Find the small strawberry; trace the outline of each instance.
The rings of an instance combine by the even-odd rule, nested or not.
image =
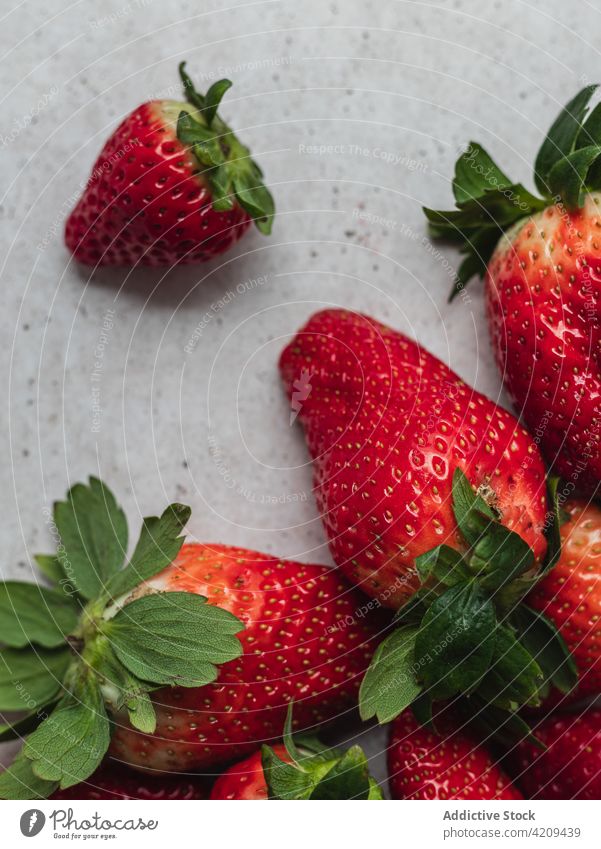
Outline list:
[[[535,736],[546,746],[543,750],[530,742],[522,742],[508,759],[512,774],[517,784],[530,799],[582,799],[601,800],[601,710],[590,710],[580,716],[566,714],[546,718],[535,728]]]
[[[296,741],[286,732],[284,745],[265,746],[245,760],[236,764],[222,774],[213,787],[210,798],[214,800],[260,800],[275,799],[296,800],[307,799],[316,800],[333,799],[376,800],[382,799],[380,788],[369,774],[368,763],[360,747],[354,746],[346,751],[325,748],[313,738],[300,738]]]
[[[22,750],[9,769],[0,776],[0,798],[43,798],[89,779],[111,746],[118,761],[154,771],[185,773],[254,751],[262,742],[282,736],[288,703],[296,701],[295,724],[300,728],[331,720],[354,706],[361,675],[372,654],[377,628],[364,617],[360,596],[325,567],[290,562],[238,548],[195,544],[182,547],[181,531],[190,514],[189,508],[174,503],[160,516],[145,519],[137,545],[125,566],[128,537],[126,517],[107,487],[92,477],[88,485],[77,484],[54,509],[54,523],[60,543],[56,555],[35,558],[54,587],[10,581],[0,583],[0,711],[30,711],[18,722],[0,727],[0,741],[27,736]]]
[[[597,504],[574,500],[566,503],[564,507],[567,517],[560,530],[562,544],[561,555],[553,569],[537,584],[526,600],[528,605],[539,611],[552,622],[560,632],[578,668],[578,685],[570,696],[571,700],[601,693],[601,509]]]
[[[102,766],[85,781],[64,790],[58,790],[49,798],[56,800],[186,800],[207,798],[206,783],[200,776],[182,775],[156,775],[130,770],[114,762],[108,762]]]
[[[520,600],[540,575],[538,568],[545,553],[546,489],[544,468],[534,441],[512,416],[462,382],[452,371],[414,342],[367,317],[339,309],[316,313],[281,354],[281,370],[294,410],[303,425],[313,459],[316,496],[335,561],[354,583],[384,604],[398,609],[400,626],[379,647],[361,689],[362,718],[377,715],[381,722],[390,721],[420,694],[437,701],[477,690],[484,704],[512,712],[521,704],[539,704],[542,681],[555,677],[557,657],[565,660],[565,648],[550,624],[536,621],[533,631],[557,650],[538,661],[521,642]],[[556,556],[556,539],[547,563],[550,567]],[[301,375],[311,375],[301,392]]]
[[[548,463],[585,493],[594,491],[601,479],[601,374],[599,368],[601,333],[599,302],[601,295],[601,155],[601,103],[586,117],[595,85],[584,88],[565,108],[551,128],[536,158],[534,172],[535,184],[542,197],[535,197],[521,185],[510,181],[478,143],[472,143],[457,162],[453,187],[457,209],[449,211],[425,210],[433,236],[458,243],[466,257],[457,274],[455,294],[475,275],[485,276],[486,306],[494,353],[506,387],[520,415],[536,438]]]
[[[205,96],[197,93],[181,62],[180,71],[187,102],[160,100],[147,102],[137,108],[125,119],[106,143],[95,165],[83,194],[67,220],[65,235],[66,244],[77,260],[88,265],[135,265],[166,266],[203,261],[224,253],[243,235],[253,219],[261,232],[269,234],[274,214],[273,198],[263,184],[261,170],[251,158],[249,150],[243,146],[217,113],[222,97],[232,84],[226,79],[212,84]]]
[[[424,727],[417,722],[411,710],[405,710],[391,725],[390,740],[388,755],[389,786],[393,799],[490,800],[518,800],[523,798],[521,794],[476,736],[461,727],[446,714],[441,718],[437,718],[435,731]]]

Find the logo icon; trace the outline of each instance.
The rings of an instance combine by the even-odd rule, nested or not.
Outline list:
[[[38,809],[30,809],[23,813],[20,820],[20,828],[23,835],[27,837],[32,837],[38,835],[44,827],[46,818],[43,812]]]
[[[302,408],[303,402],[308,399],[312,389],[311,380],[314,374],[307,369],[302,369],[300,377],[293,382],[293,390],[291,401],[290,422],[290,426],[293,425]]]

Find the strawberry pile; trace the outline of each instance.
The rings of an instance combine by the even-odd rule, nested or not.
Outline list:
[[[426,212],[433,236],[457,242],[466,256],[457,276],[456,294],[475,273],[485,277],[489,327],[502,376],[524,424],[468,385],[419,343],[363,314],[335,308],[315,313],[283,349],[279,366],[293,416],[303,428],[313,464],[315,495],[336,568],[300,563],[230,545],[183,541],[190,508],[174,502],[160,516],[146,518],[131,552],[127,519],[109,487],[94,477],[72,487],[53,512],[57,551],[36,557],[43,583],[0,582],[0,741],[21,739],[23,748],[0,777],[0,799],[381,800],[383,793],[360,746],[330,747],[316,733],[344,721],[389,723],[388,786],[393,799],[497,800],[601,798],[601,712],[590,703],[601,693],[601,509],[594,500],[601,478],[601,398],[599,300],[601,296],[601,104],[588,113],[594,86],[588,86],[568,104],[550,130],[534,164],[538,197],[508,179],[476,142],[458,161],[453,186],[457,209]],[[218,112],[230,82],[222,79],[201,96],[181,64],[180,73],[187,100],[147,102],[129,115],[106,144],[66,228],[66,244],[78,261],[91,265],[173,265],[208,259],[224,251],[254,223],[269,234],[275,209],[258,167]]]

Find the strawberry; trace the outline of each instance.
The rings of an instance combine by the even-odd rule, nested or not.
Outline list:
[[[215,82],[204,96],[197,93],[181,62],[180,73],[187,101],[157,100],[142,104],[125,119],[106,143],[95,164],[84,192],[66,222],[65,239],[67,247],[78,261],[88,265],[132,265],[167,266],[208,260],[225,252],[243,235],[253,220],[263,234],[271,231],[274,209],[272,197],[263,184],[261,171],[231,130],[217,114],[221,99],[232,84],[227,79]]]
[[[73,786],[65,790],[58,790],[49,797],[55,800],[185,800],[207,798],[205,783],[199,776],[175,775],[155,775],[129,770],[114,762],[108,762],[103,765],[84,782]]]
[[[231,767],[218,778],[213,787],[210,796],[211,800],[268,800],[268,789],[262,762],[262,752],[259,750]],[[286,763],[290,761],[284,745],[275,745],[272,750],[277,757]]]
[[[281,736],[288,703],[295,700],[295,727],[305,728],[325,723],[354,706],[362,675],[372,657],[376,628],[356,615],[364,603],[334,571],[322,566],[301,564],[242,549],[218,545],[187,544],[169,567],[134,592],[137,597],[149,592],[183,591],[207,596],[208,602],[234,614],[246,627],[239,637],[244,653],[240,658],[222,665],[216,681],[201,689],[170,688],[152,694],[158,723],[153,734],[144,734],[131,728],[123,716],[113,736],[112,753],[122,761],[163,771],[190,770],[221,763],[254,751],[261,743]]]
[[[184,546],[181,531],[191,512],[181,504],[170,505],[160,517],[145,518],[137,545],[127,562],[128,529],[125,516],[108,487],[91,477],[88,485],[74,485],[64,502],[55,503],[53,517],[59,544],[56,555],[36,558],[53,588],[12,581],[0,583],[0,711],[29,711],[19,722],[0,726],[0,740],[28,737],[14,763],[0,777],[0,798],[43,798],[89,779],[110,747],[118,760],[151,771],[186,772],[253,752],[260,743],[283,735],[288,703],[296,701],[295,725],[301,728],[331,720],[354,705],[362,673],[373,651],[377,622],[367,622],[359,595],[325,567],[295,563],[238,548],[195,544]]]
[[[280,366],[294,414],[303,425],[314,464],[315,491],[335,562],[350,579],[382,604],[396,608],[399,627],[379,647],[361,687],[360,706],[363,719],[376,715],[381,722],[389,722],[420,695],[437,702],[477,690],[481,705],[472,694],[471,703],[513,713],[521,704],[539,705],[541,686],[558,679],[567,651],[554,627],[519,603],[541,574],[540,565],[546,550],[544,524],[554,527],[547,568],[557,559],[556,510],[547,516],[545,470],[534,441],[513,417],[465,384],[451,370],[411,340],[365,316],[338,309],[315,314],[282,353]],[[542,647],[549,644],[549,652],[542,657]]]
[[[551,128],[535,160],[535,184],[542,197],[534,196],[521,185],[511,182],[478,143],[471,143],[457,163],[453,185],[457,209],[450,211],[425,210],[433,237],[457,242],[467,255],[457,274],[455,294],[476,274],[485,277],[486,308],[494,353],[506,387],[520,415],[537,440],[548,463],[575,488],[585,493],[593,492],[601,479],[601,376],[599,370],[601,331],[598,302],[601,296],[601,194],[601,161],[598,154],[601,137],[601,105],[597,105],[587,118],[589,102],[596,86],[584,88],[565,108]]]
[[[560,530],[562,545],[561,555],[555,566],[535,587],[526,600],[529,606],[539,611],[551,620],[561,633],[578,669],[578,683],[576,689],[570,694],[571,700],[601,693],[601,508],[596,504],[572,499],[563,506],[567,517]]]
[[[511,415],[466,385],[450,369],[411,340],[367,317],[344,310],[329,310],[315,314],[282,353],[280,364],[286,390],[294,404],[297,380],[310,373],[310,390],[298,413],[313,458],[315,489],[334,560],[353,582],[388,606],[397,608],[413,595],[420,583],[413,564],[417,556],[442,543],[460,544],[450,499],[454,469],[460,468],[501,517],[506,526],[520,534],[540,560],[546,550],[542,531],[546,509],[545,471],[533,440]]]
[[[592,709],[580,716],[569,715],[553,716],[544,719],[535,729],[536,737],[546,746],[544,750],[530,742],[522,742],[511,754],[508,761],[516,782],[529,798],[550,799],[582,799],[601,800],[601,711]]]
[[[256,800],[279,799],[291,800],[310,799],[314,800],[335,799],[382,800],[380,788],[369,774],[367,761],[360,747],[354,746],[345,752],[338,749],[326,749],[313,739],[299,738],[298,745],[290,738],[285,737],[285,745],[265,746],[243,761],[234,765],[219,777],[212,790],[210,798],[214,800]]]
[[[417,722],[411,710],[405,710],[391,726],[388,756],[389,785],[393,799],[490,800],[518,800],[523,798],[520,792],[482,744],[469,731],[459,727],[456,721],[450,718],[447,711],[443,717],[436,720],[436,731],[424,727]]]

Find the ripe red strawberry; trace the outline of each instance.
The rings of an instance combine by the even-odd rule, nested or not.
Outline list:
[[[511,756],[509,762],[515,781],[529,798],[552,799],[584,799],[601,800],[601,710],[590,710],[581,716],[567,715],[547,717],[535,730],[536,737],[547,747],[544,751],[528,742],[523,742]]]
[[[456,374],[410,339],[365,316],[342,310],[329,310],[315,314],[283,352],[280,364],[285,386],[304,428],[314,463],[315,491],[335,562],[352,581],[390,607],[398,608],[420,585],[414,568],[415,558],[442,543],[462,546],[452,508],[451,491],[454,470],[460,468],[488,503],[496,509],[504,525],[520,534],[540,560],[546,550],[542,531],[546,509],[545,470],[534,442],[513,416],[465,384]]]
[[[521,794],[483,745],[467,731],[460,728],[448,715],[436,720],[436,732],[423,727],[416,721],[411,710],[406,710],[392,723],[388,759],[389,782],[392,799],[518,800],[523,798]]]
[[[84,782],[63,790],[56,791],[50,798],[57,800],[185,800],[207,798],[206,783],[200,776],[180,775],[156,775],[130,770],[114,762],[108,762],[102,766]]]
[[[398,609],[399,628],[380,645],[360,690],[360,709],[364,720],[376,714],[381,722],[389,722],[419,695],[438,702],[471,692],[471,703],[489,715],[488,707],[512,713],[521,705],[539,705],[542,682],[556,680],[557,662],[565,660],[565,647],[553,627],[543,622],[522,624],[528,613],[519,603],[541,573],[537,570],[545,553],[546,488],[544,467],[534,441],[514,417],[463,383],[456,374],[414,342],[367,317],[340,309],[316,313],[281,354],[281,369],[293,412],[303,424],[314,463],[315,491],[335,562],[352,581],[384,604]],[[554,647],[539,660],[541,644]],[[525,631],[534,635],[527,646],[521,642]]]
[[[562,545],[561,555],[555,567],[537,584],[527,600],[528,604],[549,618],[559,630],[578,668],[578,685],[571,695],[572,699],[601,693],[601,510],[597,504],[574,500],[564,506],[569,519],[563,523],[560,530]]]
[[[536,438],[548,463],[583,492],[593,492],[601,479],[601,376],[600,372],[601,334],[599,303],[601,296],[601,194],[601,162],[599,155],[601,104],[585,119],[595,86],[588,86],[569,103],[554,124],[540,150],[535,163],[535,180],[541,199],[507,178],[479,145],[472,142],[457,163],[453,185],[457,209],[450,211],[425,210],[433,236],[459,243],[467,256],[457,275],[456,292],[475,274],[485,275],[486,305],[493,348],[505,385],[520,415]]]
[[[268,800],[268,790],[263,767],[261,751],[257,751],[245,759],[232,766],[218,778],[213,787],[210,796],[211,800]],[[291,762],[284,745],[275,745],[272,750],[282,761]]]
[[[351,709],[374,648],[375,626],[356,615],[365,602],[334,572],[325,567],[280,560],[267,555],[227,546],[193,544],[184,546],[174,563],[136,591],[136,596],[153,591],[183,591],[207,596],[208,602],[232,613],[244,623],[245,629],[239,636],[244,652],[240,658],[221,665],[217,681],[202,688],[169,688],[152,693],[158,721],[154,734],[143,734],[129,727],[125,717],[118,718],[111,751],[121,761],[162,771],[186,771],[221,763],[253,751],[261,744],[281,737],[288,704],[294,699],[294,728],[305,728],[322,724]]]
[[[188,102],[160,100],[143,103],[126,118],[107,142],[95,164],[83,194],[67,220],[65,235],[66,244],[77,260],[88,265],[142,265],[160,266],[204,261],[225,252],[244,234],[253,219],[261,232],[268,234],[271,229],[274,210],[272,197],[263,184],[261,172],[248,151],[216,113],[223,94],[232,85],[227,79],[215,82],[204,97],[195,90],[181,63],[180,72]]]

